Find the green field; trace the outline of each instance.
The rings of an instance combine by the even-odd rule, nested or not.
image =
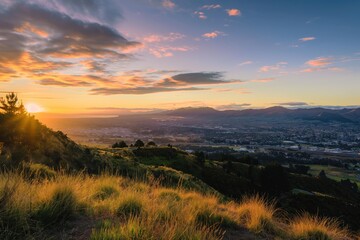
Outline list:
[[[348,179],[352,181],[352,182],[356,182],[359,187],[360,187],[360,181],[358,177],[357,177],[360,173],[355,173],[357,172],[353,170],[349,170],[342,168],[332,166],[322,165],[313,165],[309,164],[311,165],[306,165],[310,167],[310,169],[309,173],[313,175],[313,176],[317,176],[321,170],[324,170],[328,178],[335,179],[333,180],[339,181],[343,179]]]

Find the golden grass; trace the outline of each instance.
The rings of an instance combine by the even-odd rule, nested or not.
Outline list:
[[[339,223],[337,220],[329,218],[323,218],[315,216],[311,216],[308,214],[304,214],[296,218],[290,223],[290,231],[294,239],[308,240],[346,240],[351,239],[350,234],[346,228],[341,228]]]
[[[14,235],[5,234],[16,233],[19,240],[34,237],[25,235],[32,233],[41,234],[44,230],[48,231],[47,226],[37,230],[31,229],[32,225],[41,212],[43,219],[60,219],[68,222],[67,216],[82,216],[90,221],[99,223],[92,230],[88,237],[94,240],[119,239],[210,239],[222,239],[227,229],[236,229],[240,226],[244,227],[255,233],[262,233],[280,236],[284,239],[313,239],[308,237],[309,233],[320,231],[326,233],[329,238],[322,239],[349,239],[347,231],[340,228],[336,222],[328,219],[320,219],[315,217],[305,216],[296,219],[286,226],[286,232],[290,233],[284,237],[280,232],[285,224],[274,216],[277,211],[272,203],[257,195],[245,198],[241,203],[220,201],[219,197],[215,195],[204,195],[194,191],[185,190],[181,188],[167,188],[155,183],[149,184],[121,177],[108,175],[96,176],[90,176],[83,174],[71,175],[59,174],[53,179],[38,181],[28,181],[23,177],[13,173],[9,174],[0,174],[0,200],[6,191],[11,192],[7,198],[5,206],[0,206],[0,215],[4,212],[2,208],[9,210],[6,212],[17,212],[16,217],[7,218],[14,221],[21,218],[20,226],[13,226],[9,223],[4,230],[0,222],[0,232],[3,231],[2,239],[12,239]],[[62,205],[68,206],[69,212],[63,213],[54,201],[62,196],[64,197]],[[57,218],[50,214],[57,209],[59,214]],[[35,226],[42,226],[41,221]]]
[[[241,223],[251,230],[258,233],[263,232],[269,232],[274,233],[277,229],[278,224],[274,216],[277,210],[275,209],[274,204],[268,201],[264,198],[258,195],[254,195],[256,196],[245,197],[240,204],[238,208],[238,212]]]

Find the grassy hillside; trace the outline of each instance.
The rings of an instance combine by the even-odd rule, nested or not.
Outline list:
[[[330,219],[324,219],[303,215],[293,219],[285,220],[280,210],[275,209],[274,205],[257,196],[245,198],[240,202],[224,202],[215,195],[186,190],[181,187],[173,188],[161,187],[158,181],[137,181],[126,178],[107,175],[97,176],[90,176],[85,174],[67,175],[59,173],[31,180],[26,175],[13,173],[0,175],[0,239],[91,239],[95,240],[116,239],[217,239],[352,239],[351,234],[345,229],[341,229],[337,223]]]

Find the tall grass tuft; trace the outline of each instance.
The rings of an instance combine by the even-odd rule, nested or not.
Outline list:
[[[128,218],[132,216],[138,216],[142,213],[143,209],[143,204],[138,199],[134,198],[128,198],[124,200],[120,203],[120,204],[116,211],[117,215],[121,217]]]
[[[308,215],[310,214],[304,214],[296,218],[290,223],[290,232],[294,239],[303,240],[350,240],[351,238],[349,233],[347,229],[341,228],[339,223],[337,220],[328,218],[313,216]]]
[[[264,232],[274,233],[277,229],[276,222],[274,215],[277,210],[275,209],[274,204],[269,202],[264,198],[258,195],[254,195],[256,196],[247,197],[243,199],[238,208],[238,212],[240,221],[240,223],[252,231],[257,233]]]
[[[221,214],[218,214],[213,212],[208,209],[204,209],[206,210],[199,211],[196,216],[195,220],[197,224],[203,225],[211,227],[212,226],[224,228],[228,229],[230,228],[234,229],[237,228],[237,223],[233,220],[232,220],[228,217]]]
[[[12,199],[17,187],[17,183],[12,183],[6,182],[4,186],[1,187],[0,192],[0,239],[6,240],[9,239],[20,239],[24,237],[24,236],[28,236],[30,229],[27,221],[24,215],[20,209],[16,208],[12,203]]]
[[[62,223],[68,220],[74,216],[76,212],[78,205],[77,199],[72,189],[68,187],[58,187],[54,192],[51,199],[45,201],[41,203],[32,215],[32,218],[40,222],[44,225],[50,225],[58,223]]]
[[[99,200],[103,200],[107,199],[111,197],[117,197],[119,194],[118,190],[115,188],[111,186],[101,186],[98,190],[94,195],[94,199]]]

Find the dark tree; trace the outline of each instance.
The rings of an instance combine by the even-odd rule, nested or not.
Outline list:
[[[261,185],[264,191],[272,195],[278,196],[279,195],[284,192],[286,192],[290,190],[289,180],[288,179],[288,175],[284,168],[281,165],[277,164],[270,164],[272,165],[267,165],[261,172]]]
[[[326,179],[327,178],[326,174],[324,170],[321,170],[318,176],[320,179]]]
[[[137,148],[144,147],[145,146],[144,142],[141,140],[139,139],[135,142],[134,147],[139,147]]]
[[[147,146],[150,147],[155,147],[158,145],[153,141],[151,141],[147,143]]]
[[[124,148],[128,147],[128,146],[125,141],[121,140],[123,141],[116,142],[116,143],[112,145],[112,148]]]
[[[194,154],[196,158],[196,161],[201,165],[199,166],[204,166],[206,157],[205,158],[205,153],[201,151],[199,152],[195,152]]]
[[[27,113],[23,104],[19,102],[17,95],[14,93],[10,93],[5,96],[5,99],[1,99],[0,102],[1,105],[0,108],[1,109],[7,114],[15,115],[16,114],[22,114]]]

